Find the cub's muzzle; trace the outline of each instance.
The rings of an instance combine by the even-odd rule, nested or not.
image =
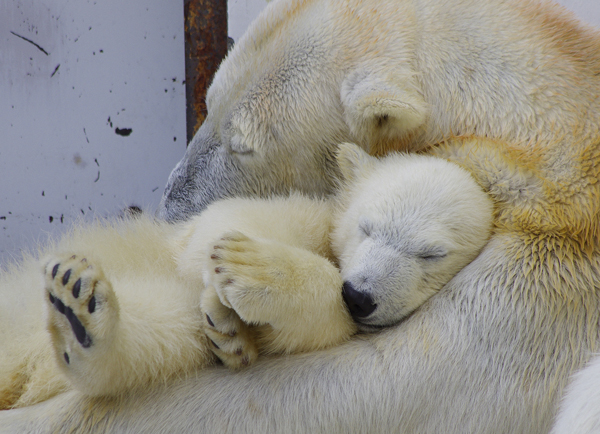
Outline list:
[[[376,309],[377,305],[373,301],[370,295],[362,292],[357,291],[353,288],[351,283],[346,281],[343,285],[342,296],[353,318],[356,320],[362,319],[368,316]]]

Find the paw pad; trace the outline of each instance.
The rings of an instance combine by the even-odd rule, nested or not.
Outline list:
[[[63,285],[66,285],[68,283],[72,270],[70,269],[68,270],[67,270],[63,276],[62,281]]]
[[[74,285],[72,291],[73,297],[78,298],[81,290],[81,278],[79,278]]]
[[[95,289],[97,276],[91,266],[87,264],[87,259],[78,260],[74,255],[51,266],[51,262],[46,268],[46,288],[48,292],[48,300],[55,310],[66,318],[73,334],[79,344],[84,348],[89,348],[92,344],[92,339],[82,320],[81,315],[94,313],[97,308],[97,302],[95,294]],[[70,357],[66,351],[63,356],[66,362],[70,364]],[[61,275],[61,269],[67,270]]]
[[[53,268],[52,271],[52,278],[55,278],[58,272],[59,266],[58,262]]]

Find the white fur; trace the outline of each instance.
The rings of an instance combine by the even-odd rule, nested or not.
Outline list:
[[[210,432],[350,432],[545,433],[550,429],[558,401],[571,374],[583,366],[599,347],[600,275],[598,214],[600,69],[598,32],[577,22],[564,9],[547,0],[389,0],[379,1],[281,0],[271,3],[222,64],[208,95],[209,115],[170,178],[159,214],[171,220],[184,219],[224,194],[264,195],[298,189],[311,194],[333,193],[339,171],[332,156],[339,142],[355,140],[374,153],[421,149],[446,140],[435,152],[467,168],[495,201],[494,235],[480,255],[406,321],[381,333],[355,339],[328,350],[261,361],[241,374],[213,368],[169,385],[123,398],[116,409],[72,392],[30,408],[0,413],[0,429],[10,432],[103,428],[109,426],[113,432],[165,432],[194,430]],[[25,310],[27,297],[11,296],[3,298]],[[9,336],[27,336],[26,331],[8,326]]]
[[[563,8],[547,0],[281,0],[270,4],[230,52],[215,76],[207,94],[208,116],[170,177],[158,214],[169,220],[185,219],[219,197],[234,195],[266,195],[297,190],[312,194],[332,194],[339,172],[332,157],[339,142],[354,142],[372,154],[384,154],[392,150],[416,151],[457,135],[475,135],[519,143],[533,141],[563,148],[582,141],[592,144],[598,132],[600,106],[599,95],[600,48],[597,30],[581,25]]]
[[[354,208],[362,215],[383,223],[369,237],[385,240],[357,263],[342,264],[342,274],[368,273],[380,266],[377,251],[382,249],[389,259],[385,273],[396,278],[382,282],[379,275],[370,276],[377,282],[366,291],[377,296],[378,310],[368,324],[391,325],[408,315],[438,290],[479,252],[490,234],[492,204],[466,171],[446,161],[426,156],[395,156],[379,162],[353,145],[343,145],[340,156],[354,176],[342,190],[336,206],[297,195],[267,200],[231,199],[217,202],[190,222],[172,226],[143,219],[86,229],[67,239],[44,259],[45,290],[28,302],[35,305],[45,299],[50,340],[41,334],[39,339],[14,342],[8,334],[2,344],[5,349],[13,345],[35,356],[35,363],[17,352],[6,354],[0,379],[3,404],[18,407],[33,404],[72,387],[88,396],[117,396],[146,389],[213,364],[212,350],[227,365],[235,368],[252,363],[260,350],[265,354],[309,351],[330,347],[348,340],[357,330],[342,300],[342,276],[331,261],[330,238],[343,258],[355,247],[345,239],[361,233]],[[436,249],[440,243],[452,259],[438,258],[432,261],[420,259],[423,238],[428,240],[426,247]],[[405,273],[393,257],[413,260],[412,270],[424,269],[416,277]],[[365,189],[378,198],[372,202]],[[422,197],[432,198],[424,207]],[[451,185],[460,188],[461,192],[447,188]]]
[[[368,329],[395,324],[412,312],[443,287],[456,273],[473,259],[483,246],[482,241],[487,240],[491,224],[492,206],[488,197],[464,170],[446,161],[419,155],[392,155],[380,162],[355,148],[343,145],[340,149],[342,160],[341,169],[349,183],[351,194],[342,195],[343,206],[338,211],[332,236],[333,251],[339,261],[344,281],[360,292],[370,295],[377,307],[373,313],[358,321],[363,329]]]

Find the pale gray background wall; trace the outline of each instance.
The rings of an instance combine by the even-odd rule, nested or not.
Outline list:
[[[159,201],[170,170],[185,152],[186,142],[185,116],[183,1],[161,0],[0,0],[0,186],[0,262],[45,238],[47,233],[61,231],[76,219],[114,214],[124,207],[134,204],[153,211]]]
[[[0,186],[0,265],[45,238],[50,233],[59,233],[76,219],[115,214],[126,206],[136,205],[152,212],[158,203],[170,171],[185,151],[185,94],[184,83],[183,2],[168,0],[0,0]],[[267,4],[267,0],[228,0],[229,35],[237,41],[249,24]],[[558,0],[589,23],[600,27],[600,0]]]

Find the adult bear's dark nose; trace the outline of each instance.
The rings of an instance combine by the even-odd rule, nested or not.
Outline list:
[[[355,290],[349,282],[344,282],[342,292],[343,298],[353,318],[364,318],[371,314],[375,310],[377,306],[373,301],[370,295]]]

